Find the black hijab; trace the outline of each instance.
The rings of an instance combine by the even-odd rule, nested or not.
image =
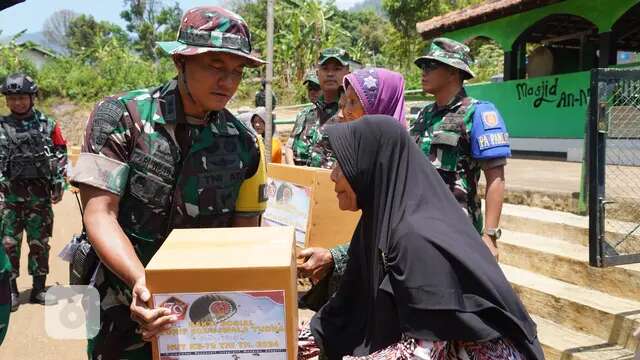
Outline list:
[[[479,235],[436,171],[403,129],[393,118],[386,116],[365,116],[361,121],[327,127],[329,140],[344,174],[356,193],[362,216],[349,248],[349,261],[341,284],[335,296],[316,314],[311,323],[311,329],[320,346],[330,359],[339,359],[346,355],[367,355],[399,341],[402,334],[422,340],[446,340],[485,341],[503,337],[509,338],[529,359],[544,359],[536,332],[536,327]]]

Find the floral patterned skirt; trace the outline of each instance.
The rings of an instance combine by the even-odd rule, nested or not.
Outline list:
[[[401,341],[367,356],[345,356],[342,360],[526,360],[526,358],[509,340],[502,338],[484,342],[440,341],[424,341],[406,337]],[[298,360],[305,360],[313,358],[319,355],[320,351],[307,326],[303,326],[299,333]]]

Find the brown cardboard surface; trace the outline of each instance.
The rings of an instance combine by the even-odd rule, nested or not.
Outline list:
[[[360,217],[360,212],[343,211],[339,209],[337,196],[334,191],[334,184],[330,178],[331,171],[325,169],[277,164],[269,164],[267,171],[269,177],[293,183],[297,185],[311,188],[311,195],[306,247],[318,247],[331,248],[343,244],[348,243],[351,239]]]
[[[78,159],[80,152],[80,147],[79,147],[71,146],[73,147],[69,147],[67,153],[68,158],[72,165],[74,167]]]
[[[175,229],[145,268],[147,286],[152,294],[171,293],[188,293],[238,291],[285,290],[285,309],[287,336],[288,359],[293,360],[297,358],[297,291],[294,243],[294,230],[290,227],[265,227],[259,228],[189,229]],[[154,360],[160,359],[154,342]]]

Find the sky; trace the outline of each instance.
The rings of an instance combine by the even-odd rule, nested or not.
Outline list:
[[[113,22],[124,27],[124,23],[119,15],[123,8],[123,0],[26,0],[26,1],[0,12],[0,30],[2,30],[2,37],[15,34],[27,28],[27,33],[39,32],[47,18],[56,11],[64,9],[69,9],[79,13],[83,13],[92,15],[98,20],[105,20]],[[230,0],[177,0],[183,10],[196,6],[207,5],[223,5]],[[337,0],[336,5],[342,9],[347,9],[356,3],[360,2],[360,0]],[[165,4],[173,4],[176,0],[165,0]]]

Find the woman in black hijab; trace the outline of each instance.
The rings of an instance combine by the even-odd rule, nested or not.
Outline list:
[[[327,133],[339,165],[331,174],[342,210],[362,210],[362,216],[349,248],[350,259],[338,291],[311,321],[311,333],[329,360],[340,359],[344,356],[368,356],[372,359],[486,359],[499,360],[544,359],[537,337],[536,327],[503,274],[497,263],[437,173],[406,133],[393,118],[385,116],[367,116],[362,121],[328,127]]]

